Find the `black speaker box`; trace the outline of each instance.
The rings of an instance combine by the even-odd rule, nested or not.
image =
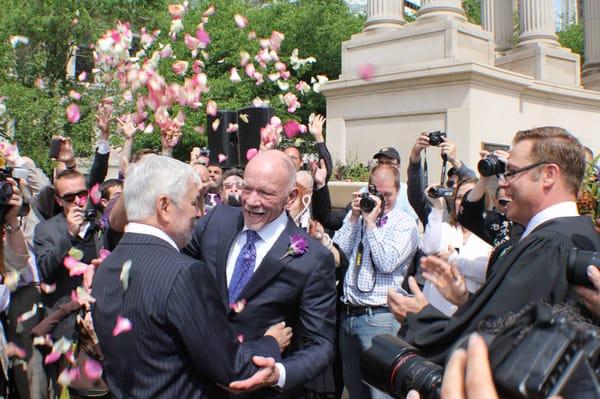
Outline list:
[[[275,113],[274,109],[269,107],[246,107],[248,108],[241,109],[237,112],[239,127],[238,133],[239,139],[239,157],[240,165],[245,166],[248,161],[246,157],[247,151],[252,148],[259,150],[261,138],[260,133],[260,129],[268,124],[271,118]]]
[[[238,130],[230,132],[227,131],[230,124],[238,124],[237,111],[219,110],[215,116],[207,115],[207,125],[208,147],[210,151],[209,159],[211,163],[218,163],[224,168],[230,168],[239,165],[238,137]],[[219,163],[219,154],[225,155],[227,159]],[[214,121],[219,120],[218,126]]]

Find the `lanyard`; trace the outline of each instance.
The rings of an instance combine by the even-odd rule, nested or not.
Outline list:
[[[373,281],[371,287],[367,290],[361,289],[358,278],[360,270],[362,266],[363,255],[364,251],[363,237],[363,233],[364,223],[361,217],[360,237],[360,241],[357,250],[355,261],[355,276],[354,281],[357,288],[361,293],[368,293],[372,292],[375,286],[376,280],[377,271],[374,267],[374,261],[370,252],[369,254],[371,261],[371,267],[374,272],[373,277]]]

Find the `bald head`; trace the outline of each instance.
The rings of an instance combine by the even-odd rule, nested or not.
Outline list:
[[[263,176],[269,176],[278,185],[279,189],[287,191],[294,187],[296,184],[296,170],[294,165],[288,156],[280,150],[268,150],[260,152],[248,162],[245,171],[245,176],[250,172],[256,172]]]

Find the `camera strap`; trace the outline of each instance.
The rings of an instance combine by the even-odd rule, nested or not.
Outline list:
[[[370,252],[369,254],[371,261],[371,266],[374,272],[373,277],[373,281],[371,286],[368,290],[364,290],[360,288],[359,281],[359,275],[362,264],[364,250],[363,237],[364,222],[361,218],[360,235],[360,239],[355,260],[355,271],[354,282],[359,292],[364,293],[368,293],[372,292],[375,286],[377,270],[374,266],[374,261]]]

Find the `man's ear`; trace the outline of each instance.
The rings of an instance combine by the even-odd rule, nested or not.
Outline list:
[[[65,204],[63,200],[61,199],[56,195],[55,194],[55,199],[56,203],[60,206],[59,207],[63,208]]]
[[[156,205],[156,212],[158,220],[164,222],[169,222],[171,218],[170,215],[171,208],[173,205],[169,198],[165,195],[161,195],[157,200]]]
[[[288,196],[285,207],[287,209],[295,202],[299,194],[299,191],[297,187],[295,185],[294,187]]]
[[[550,187],[555,184],[557,184],[560,180],[562,175],[559,167],[556,164],[550,163],[545,166],[541,174],[542,182],[544,187]]]

